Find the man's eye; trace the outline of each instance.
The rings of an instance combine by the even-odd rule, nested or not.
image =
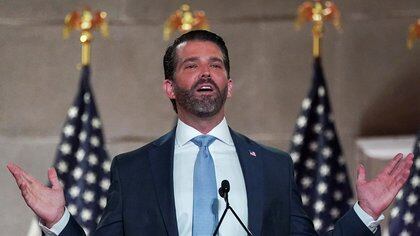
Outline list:
[[[197,67],[197,65],[193,64],[189,64],[184,67],[187,69],[192,69]]]
[[[221,68],[223,67],[219,64],[212,64],[211,67],[216,68]]]

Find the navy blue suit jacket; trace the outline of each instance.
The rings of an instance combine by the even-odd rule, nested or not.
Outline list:
[[[108,202],[101,220],[94,235],[103,236],[137,236],[141,235],[166,236],[178,236],[173,189],[173,159],[175,136],[175,129],[169,133],[142,148],[115,157],[111,169],[111,184],[108,195]],[[248,226],[253,235],[316,235],[312,223],[303,210],[301,200],[293,178],[293,164],[288,154],[280,151],[263,146],[238,133],[230,130],[240,162],[246,186],[248,207]],[[354,211],[350,210],[341,219],[336,222],[334,230],[329,232],[328,235],[373,235],[358,217]],[[60,235],[65,236],[84,235],[82,229],[71,216],[70,221]],[[250,155],[250,151],[255,152],[256,156]],[[381,234],[379,229],[377,235]]]

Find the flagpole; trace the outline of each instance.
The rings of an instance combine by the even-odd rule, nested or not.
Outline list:
[[[313,24],[312,28],[313,46],[313,57],[318,59],[321,55],[321,45],[323,34],[324,21],[331,20],[333,24],[338,30],[341,29],[340,17],[340,13],[338,9],[335,4],[330,1],[325,1],[325,3],[320,0],[314,0],[314,2],[308,1],[301,4],[298,8],[297,13],[297,17],[295,23],[296,28],[300,29],[305,22],[312,22]]]
[[[418,39],[420,39],[420,17],[416,22],[410,25],[408,30],[407,47],[407,48],[411,50],[413,48],[415,40]]]
[[[182,33],[182,34],[192,30],[209,30],[209,24],[205,12],[201,10],[192,12],[190,6],[187,4],[183,4],[181,7],[168,17],[164,24],[163,33],[163,37],[164,41],[168,41],[173,33],[178,32]]]
[[[63,36],[66,40],[68,38],[71,31],[76,30],[82,31],[79,39],[81,44],[81,62],[82,66],[86,66],[90,65],[91,57],[91,43],[93,39],[92,31],[99,27],[101,32],[104,37],[108,37],[109,34],[107,20],[106,22],[107,12],[100,11],[93,13],[87,6],[82,12],[78,12],[74,11],[66,15],[65,20],[65,26],[63,32]]]

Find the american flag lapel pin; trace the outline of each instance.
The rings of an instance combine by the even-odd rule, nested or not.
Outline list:
[[[256,155],[255,151],[253,151],[249,150],[249,153],[251,157],[256,157]]]

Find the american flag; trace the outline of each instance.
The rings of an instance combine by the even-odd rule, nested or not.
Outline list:
[[[106,204],[106,194],[110,184],[110,179],[109,175],[111,162],[105,148],[102,126],[97,109],[95,104],[94,95],[89,82],[90,70],[88,66],[83,66],[81,75],[79,91],[77,93],[73,104],[68,111],[67,115],[67,119],[63,126],[61,140],[58,147],[54,166],[58,172],[58,176],[64,187],[64,192],[68,210],[83,228],[87,235],[94,230],[101,217],[101,214]]]
[[[290,154],[294,162],[296,183],[300,191],[303,205],[306,212],[313,222],[316,231],[321,234],[333,228],[335,221],[339,219],[350,207],[349,203],[352,199],[353,195],[344,159],[342,155],[341,149],[331,112],[326,83],[323,74],[320,58],[315,58],[314,65],[314,73],[311,87],[308,96],[303,100],[300,114],[297,121],[291,144]]]
[[[410,176],[406,183],[404,187],[397,195],[397,199],[391,211],[391,217],[389,227],[389,232],[391,236],[415,236],[420,235],[420,130],[417,135],[414,147],[414,164],[412,168]]]

